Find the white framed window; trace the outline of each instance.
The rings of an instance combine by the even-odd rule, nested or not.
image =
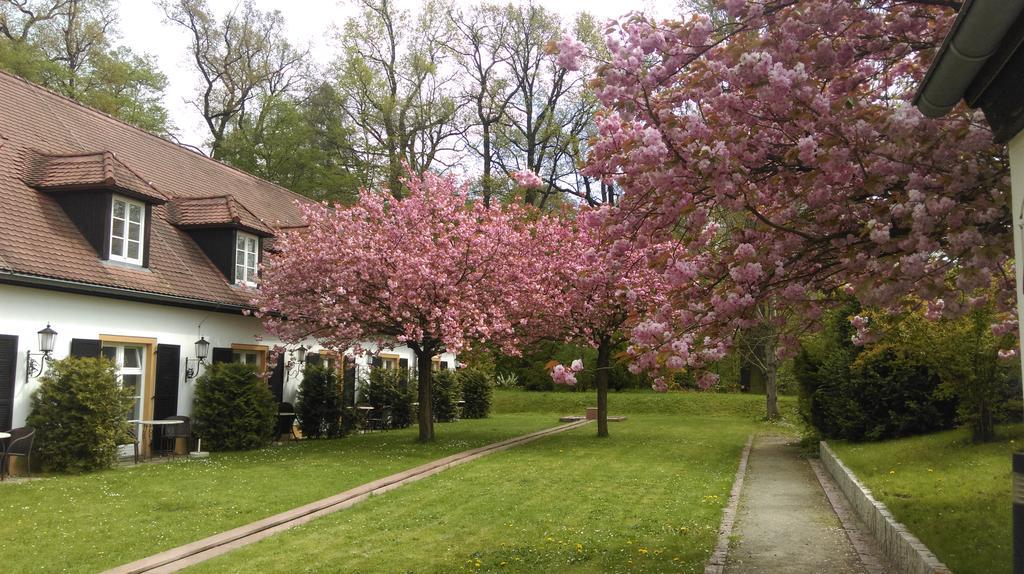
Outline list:
[[[260,365],[259,354],[257,351],[239,350],[234,350],[232,354],[232,362],[237,363],[251,365],[258,368]]]
[[[255,286],[257,274],[259,240],[256,236],[238,231],[236,235],[235,272],[235,279],[237,284],[249,286]]]
[[[112,197],[110,251],[109,260],[142,265],[144,244],[145,207],[143,203],[120,196]]]

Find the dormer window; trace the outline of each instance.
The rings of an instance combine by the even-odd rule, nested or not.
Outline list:
[[[114,195],[112,199],[111,210],[110,260],[139,265],[143,265],[143,249],[145,218],[146,209],[143,203],[122,196]]]
[[[236,235],[235,264],[235,278],[237,284],[252,287],[256,285],[258,255],[259,247],[259,239],[254,235],[237,230]]]

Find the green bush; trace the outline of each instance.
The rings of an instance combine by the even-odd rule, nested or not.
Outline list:
[[[343,429],[341,424],[342,406],[342,395],[335,371],[325,366],[308,364],[304,370],[303,379],[299,386],[295,405],[297,418],[304,437],[311,438],[335,438],[343,435]]]
[[[524,349],[521,356],[510,356],[494,352],[494,370],[497,375],[515,375],[519,386],[527,390],[537,391],[589,392],[595,390],[594,371],[591,367],[597,363],[597,352],[595,348],[560,342],[547,341],[535,344]],[[627,361],[613,360],[609,376],[609,389],[616,391],[631,389],[649,389],[651,382],[647,376],[629,373]],[[582,359],[586,369],[577,375],[578,384],[573,387],[553,384],[547,364],[553,360],[568,366],[574,359]],[[625,350],[627,344],[623,344],[613,350],[612,357],[619,357]],[[474,361],[467,359],[467,364],[476,365]]]
[[[409,371],[404,369],[393,369],[373,368],[362,385],[362,401],[368,404],[378,411],[385,409],[390,409],[391,415],[391,426],[395,428],[404,428],[410,426],[413,421],[413,411],[412,404],[415,400],[416,387],[415,382],[411,379]]]
[[[70,357],[51,363],[45,375],[40,378],[40,386],[32,395],[32,411],[27,420],[27,425],[36,429],[34,450],[46,470],[61,472],[82,472],[110,467],[117,460],[117,445],[128,443],[128,414],[134,403],[133,391],[121,388],[118,382],[114,364],[106,358],[84,358]]]
[[[434,419],[439,422],[451,422],[457,418],[457,403],[460,399],[461,395],[460,381],[457,372],[449,369],[441,369],[433,373],[432,398],[432,406]]]
[[[273,438],[277,425],[277,404],[266,382],[258,377],[252,366],[232,363],[216,363],[207,367],[196,383],[193,415],[195,432],[212,451],[255,449],[267,445]]]
[[[894,338],[863,348],[854,346],[851,340],[854,331],[847,318],[860,310],[855,304],[850,303],[828,314],[822,333],[804,339],[794,363],[794,374],[800,386],[800,411],[805,421],[817,429],[823,437],[862,441],[878,440],[921,434],[951,428],[955,423],[956,403],[940,393],[941,378],[932,361],[913,346]]]
[[[462,397],[465,402],[462,414],[462,418],[473,419],[485,418],[490,414],[494,386],[493,377],[482,370],[474,368],[469,368],[458,371],[462,389]]]

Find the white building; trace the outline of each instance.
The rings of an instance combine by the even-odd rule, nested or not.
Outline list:
[[[49,325],[58,335],[50,360],[73,355],[106,355],[117,361],[123,384],[137,388],[136,418],[152,419],[191,414],[194,379],[197,342],[201,337],[211,345],[207,362],[266,363],[268,351],[279,342],[263,333],[259,320],[243,314],[251,297],[259,261],[279,230],[303,226],[297,204],[308,199],[147,133],[12,76],[0,73],[0,431],[25,424],[38,374],[29,365],[40,362],[38,333]],[[411,348],[399,347],[354,359],[357,367],[401,368],[416,364]],[[302,373],[280,361],[267,380],[278,401],[292,402]],[[341,369],[338,355],[308,342],[310,360],[328,360]],[[438,366],[454,367],[453,355],[438,356]],[[355,371],[350,367],[344,371],[351,380]]]

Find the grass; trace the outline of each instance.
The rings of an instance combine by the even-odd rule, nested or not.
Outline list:
[[[206,460],[185,460],[123,468],[77,476],[59,476],[17,484],[0,484],[0,523],[5,527],[0,542],[3,572],[93,572],[125,563],[319,499],[443,456],[555,425],[550,415],[518,414],[479,420],[437,425],[438,441],[427,446],[414,443],[416,428],[326,441],[310,441],[248,452],[215,454]]]
[[[609,392],[609,411],[611,415],[648,414],[720,416],[755,419],[763,419],[765,412],[765,398],[759,395],[694,392],[676,392],[663,394],[650,391]],[[498,413],[522,413],[583,414],[587,407],[596,406],[596,394],[592,392],[526,392],[497,389],[494,394],[494,411]],[[796,396],[779,396],[779,406],[784,419],[796,420]]]
[[[969,443],[969,432],[964,429],[878,443],[854,444],[840,442],[830,443],[835,451],[874,495],[888,506],[897,520],[903,523],[954,572],[965,574],[987,574],[1011,571],[1012,557],[1011,506],[1012,502],[1011,453],[1020,448],[1024,438],[1024,424],[1000,428],[1001,441],[978,445]]]
[[[215,454],[206,460],[186,460],[116,469],[78,476],[57,476],[16,484],[0,484],[0,523],[5,526],[0,542],[3,571],[92,572],[122,564],[322,498],[430,460],[557,424],[555,415],[580,414],[595,400],[592,393],[535,393],[497,391],[492,418],[437,425],[438,441],[426,446],[414,442],[416,428],[326,441],[310,441],[248,452]],[[510,536],[526,554],[516,554],[527,565],[531,555],[548,556],[536,564],[555,564],[561,554],[552,546],[534,546],[533,536],[548,531],[566,541],[571,528],[583,529],[576,538],[586,544],[580,564],[626,567],[614,560],[636,559],[611,548],[601,537],[643,539],[649,551],[672,552],[688,565],[700,562],[718,523],[718,512],[727,496],[740,445],[763,414],[763,397],[704,393],[631,393],[613,393],[610,399],[612,414],[629,414],[630,421],[612,426],[612,440],[593,440],[594,426],[501,455],[502,465],[477,467],[477,462],[423,482],[441,480],[444,487],[411,490],[415,496],[430,497],[435,492],[447,493],[432,503],[436,519],[448,523],[447,508],[490,520],[526,511],[519,530],[479,529],[489,536]],[[437,550],[437,541],[462,558],[460,547],[449,535],[434,530],[421,532],[420,545]],[[360,536],[374,547],[389,548],[396,532],[371,528]],[[407,486],[366,506],[388,516],[404,512],[400,507],[377,506],[404,494]],[[689,537],[677,540],[659,531],[660,522],[688,528]],[[342,522],[359,515],[367,524],[377,524],[360,506],[337,515]],[[609,527],[592,531],[589,517],[602,517]],[[463,483],[474,487],[473,497],[460,495]],[[783,412],[792,410],[792,401],[782,400]],[[429,520],[423,514],[399,520]],[[492,541],[480,539],[482,553]],[[419,554],[411,547],[401,550],[411,556]],[[653,503],[658,512],[645,514]],[[446,560],[441,571],[455,564]]]
[[[747,436],[759,426],[754,421],[725,417],[687,417],[639,414],[612,426],[610,439],[596,439],[592,425],[497,454],[445,472],[201,564],[189,572],[571,572],[703,572],[704,563],[715,544],[722,508],[727,502],[739,455]]]

